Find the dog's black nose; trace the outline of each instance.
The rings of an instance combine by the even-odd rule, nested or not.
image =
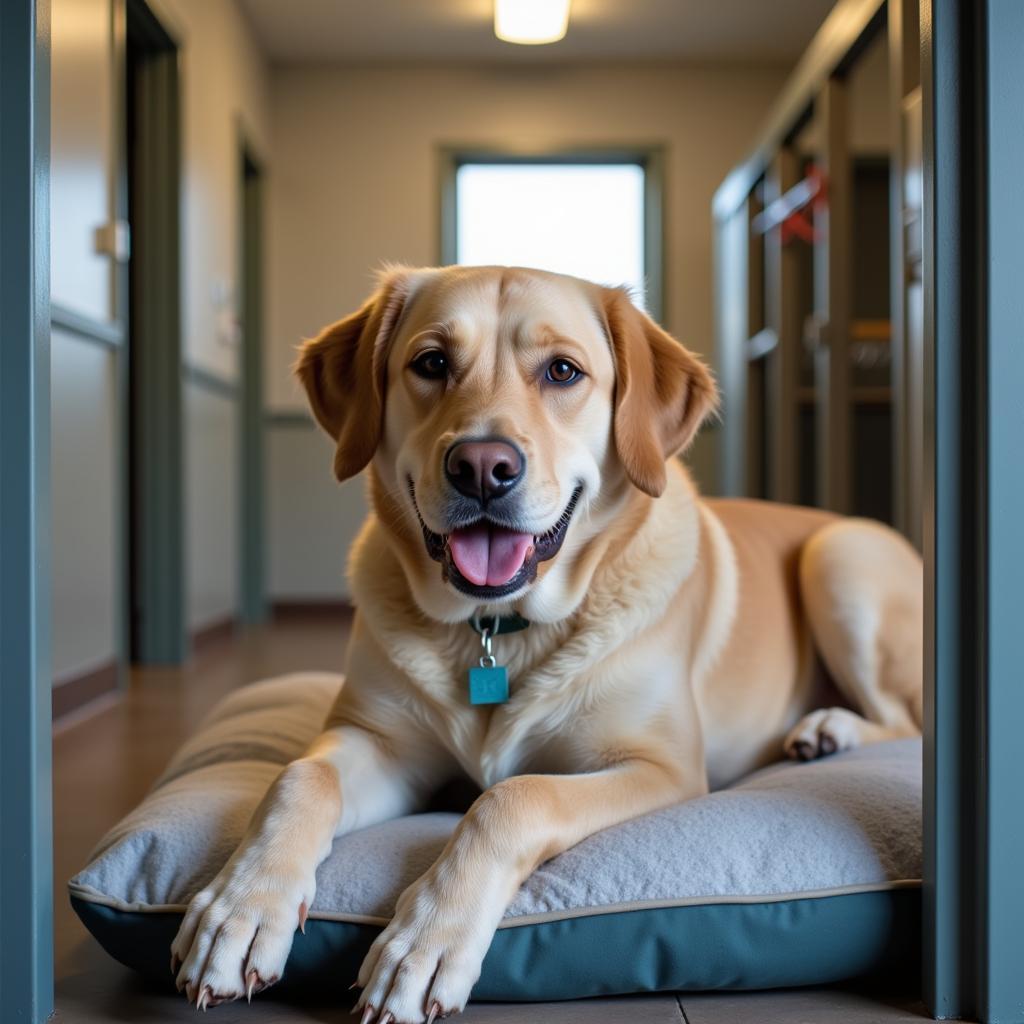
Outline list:
[[[491,499],[507,493],[522,479],[525,468],[525,458],[517,447],[508,442],[499,440],[467,440],[455,444],[449,449],[445,459],[445,472],[450,483],[462,494],[485,504]]]

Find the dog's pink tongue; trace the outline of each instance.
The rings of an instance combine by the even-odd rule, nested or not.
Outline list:
[[[500,586],[508,582],[519,572],[533,543],[533,535],[514,532],[491,524],[481,523],[470,527],[454,531],[449,536],[448,541],[453,561],[461,574],[470,582],[478,586]]]

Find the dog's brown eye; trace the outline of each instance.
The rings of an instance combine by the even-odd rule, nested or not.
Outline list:
[[[546,379],[550,382],[563,385],[573,383],[582,376],[582,371],[568,359],[559,358],[552,361],[549,365],[546,372]]]
[[[422,353],[413,360],[409,367],[419,376],[429,380],[438,380],[447,377],[449,369],[449,364],[445,355],[440,350],[430,350]]]

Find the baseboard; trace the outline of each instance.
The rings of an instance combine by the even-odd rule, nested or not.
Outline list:
[[[91,671],[56,682],[52,689],[52,718],[55,724],[62,718],[104,696],[117,691],[119,679],[119,663],[114,659]]]
[[[352,616],[353,608],[349,600],[328,598],[329,599],[284,599],[271,602],[271,616],[274,621],[283,622],[299,620],[346,620]]]
[[[194,654],[205,654],[212,648],[218,647],[234,638],[236,631],[237,622],[234,614],[227,614],[192,632],[192,648]]]

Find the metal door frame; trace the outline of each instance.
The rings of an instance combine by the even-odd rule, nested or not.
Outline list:
[[[0,817],[4,835],[0,847],[0,1002],[5,1020],[34,1024],[47,1018],[53,1009],[50,604],[50,367],[49,250],[50,0],[5,0],[0,5],[0,335]]]
[[[1024,945],[1019,934],[1024,912],[1024,801],[1021,797],[1020,737],[1024,722],[1020,639],[1021,581],[1024,577],[1024,401],[1024,345],[1021,340],[1024,306],[1019,274],[1024,263],[1024,202],[1019,185],[1024,149],[1019,112],[1024,108],[1024,6],[1017,0],[921,0],[924,122],[925,455],[924,536],[926,602],[924,968],[926,1001],[936,1017],[1001,1022],[1024,1022]]]

